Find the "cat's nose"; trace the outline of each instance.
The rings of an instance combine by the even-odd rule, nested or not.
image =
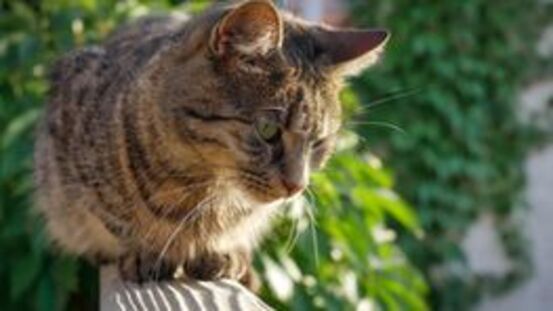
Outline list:
[[[282,182],[287,191],[289,196],[292,196],[300,192],[304,189],[305,185],[301,183],[296,182],[283,179]]]

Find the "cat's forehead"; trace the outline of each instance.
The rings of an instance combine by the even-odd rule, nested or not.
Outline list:
[[[298,100],[293,100],[288,102],[286,111],[283,115],[281,122],[288,131],[302,134],[316,139],[331,135],[338,130],[340,117],[339,115],[338,104],[334,98],[325,96],[325,94],[316,90],[302,89],[299,94],[301,94]]]
[[[312,136],[319,137],[329,135],[336,131],[339,125],[339,104],[337,98],[338,89],[332,81],[325,79],[321,76],[313,75],[285,59],[280,55],[275,55],[273,59],[263,63],[257,64],[255,71],[247,68],[225,76],[223,83],[232,106],[254,119],[267,116],[278,120],[286,129],[296,132],[304,132]]]
[[[287,130],[307,135],[313,137],[321,137],[330,135],[334,133],[338,130],[340,117],[340,106],[337,97],[337,89],[329,81],[308,78],[304,75],[295,75],[285,78],[281,85],[271,97],[260,99],[260,104],[257,110],[261,115],[268,111],[277,116],[279,121]]]
[[[287,23],[284,42],[282,48],[262,58],[251,58],[237,59],[235,63],[226,63],[222,62],[216,65],[216,72],[223,77],[221,81],[231,102],[240,110],[254,117],[258,117],[265,114],[278,115],[280,121],[293,131],[303,131],[315,136],[323,136],[332,134],[339,129],[340,109],[337,97],[339,88],[335,78],[326,71],[318,67],[317,61],[317,49],[309,29],[299,24]]]

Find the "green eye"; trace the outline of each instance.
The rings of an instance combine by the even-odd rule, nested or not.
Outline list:
[[[276,122],[268,120],[261,120],[256,123],[256,129],[258,133],[262,139],[268,142],[272,141],[279,137],[280,133],[280,129],[278,124]]]

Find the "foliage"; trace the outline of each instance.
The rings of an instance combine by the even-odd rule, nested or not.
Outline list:
[[[392,190],[394,183],[388,171],[382,167],[380,160],[370,153],[359,151],[359,138],[356,134],[345,131],[342,136],[339,151],[324,171],[312,177],[312,188],[303,204],[292,204],[289,214],[291,232],[281,232],[280,237],[288,236],[288,243],[283,243],[284,239],[272,239],[260,259],[269,289],[273,291],[267,297],[277,309],[287,309],[308,310],[313,309],[336,310],[353,310],[361,305],[382,306],[392,310],[427,310],[425,296],[427,289],[425,281],[417,270],[412,267],[396,244],[396,233],[386,223],[391,218],[416,238],[423,235],[413,210]],[[358,102],[352,92],[344,92],[345,107],[355,107]],[[285,306],[282,301],[290,303]]]
[[[432,287],[431,303],[435,309],[468,309],[483,294],[512,288],[531,273],[527,242],[520,230],[520,218],[526,208],[522,192],[524,183],[522,161],[540,136],[532,126],[522,125],[517,119],[516,103],[517,91],[532,72],[537,62],[533,52],[536,32],[547,14],[539,9],[538,1],[488,1],[480,0],[454,1],[367,1],[355,0],[354,7],[356,20],[363,24],[386,26],[392,30],[393,36],[382,65],[355,83],[373,120],[384,120],[402,128],[401,132],[369,127],[361,131],[367,143],[386,159],[397,172],[400,192],[416,207],[427,237],[419,241],[402,235],[402,244],[409,256],[424,272]],[[470,269],[461,245],[466,230],[482,213],[492,213],[498,220],[498,231],[514,268],[504,277],[479,275]]]
[[[154,10],[168,8],[174,5],[171,1],[120,1],[110,0],[52,1],[0,1],[0,246],[2,253],[0,264],[0,301],[4,310],[55,310],[96,308],[98,288],[96,270],[75,259],[60,255],[50,249],[40,223],[32,212],[32,166],[33,126],[39,116],[47,87],[45,76],[52,61],[70,49],[101,40],[121,21]],[[278,233],[264,247],[258,261],[268,285],[264,290],[264,297],[279,308],[304,310],[313,308],[336,309],[354,309],[359,305],[379,305],[391,310],[407,309],[424,310],[426,286],[422,277],[409,263],[394,241],[395,233],[385,224],[390,219],[415,236],[421,236],[421,230],[411,208],[392,191],[393,183],[389,173],[366,151],[360,152],[355,143],[355,135],[345,133],[340,153],[332,162],[328,171],[316,175],[313,180],[315,194],[311,208],[300,204],[290,208],[290,220],[284,220]],[[294,290],[291,297],[283,297],[277,289],[281,285],[275,275],[291,282]],[[344,97],[349,108],[357,106],[354,94],[346,93]],[[306,214],[312,209],[316,210],[316,225],[310,226]],[[287,245],[284,240],[290,228],[299,235]],[[194,1],[189,8],[196,9],[204,5],[206,1]]]

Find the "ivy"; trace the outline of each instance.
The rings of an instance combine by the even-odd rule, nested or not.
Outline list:
[[[399,192],[415,206],[426,234],[424,239],[418,240],[409,235],[401,236],[401,245],[413,262],[423,270],[432,287],[431,302],[435,310],[468,309],[485,294],[501,292],[520,284],[532,272],[527,243],[516,218],[527,209],[522,191],[525,183],[522,164],[529,150],[539,141],[542,134],[531,125],[521,124],[517,115],[516,101],[519,90],[540,65],[534,54],[536,38],[546,16],[546,6],[535,1],[490,1],[476,0],[439,2],[433,1],[353,1],[355,18],[359,24],[387,26],[393,34],[382,64],[355,82],[365,104],[368,119],[388,122],[404,130],[400,132],[366,126],[360,129],[368,147],[378,152],[396,172]],[[513,267],[503,278],[480,275],[470,270],[460,244],[467,230],[482,213],[493,213],[499,221],[497,229]]]

